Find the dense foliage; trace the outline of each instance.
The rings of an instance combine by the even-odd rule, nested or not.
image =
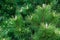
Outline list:
[[[60,40],[60,0],[0,0],[0,40]]]

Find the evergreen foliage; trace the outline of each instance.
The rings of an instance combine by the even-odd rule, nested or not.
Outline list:
[[[0,0],[0,40],[60,40],[60,0]]]

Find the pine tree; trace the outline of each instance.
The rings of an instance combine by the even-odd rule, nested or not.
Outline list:
[[[60,6],[60,1],[58,0],[0,0],[0,40],[60,40],[60,7],[59,4]]]

